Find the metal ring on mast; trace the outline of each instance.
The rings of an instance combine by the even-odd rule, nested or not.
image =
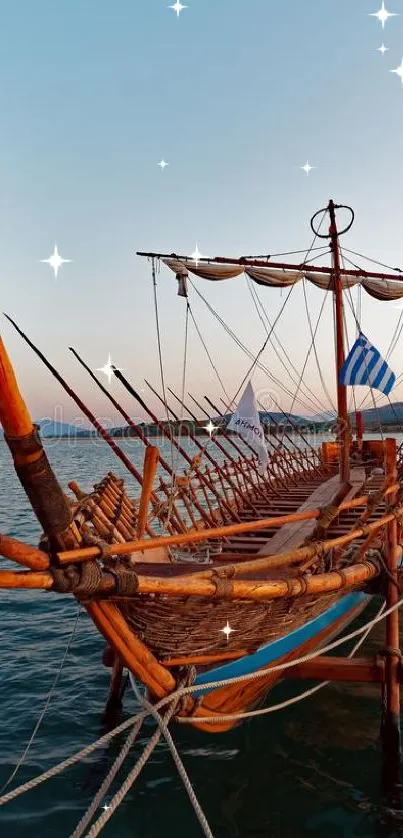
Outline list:
[[[321,234],[314,226],[314,222],[317,216],[325,212],[329,212],[329,206],[318,211],[312,216],[310,221],[310,225],[313,232],[317,237],[324,239],[331,239],[331,233],[325,234]],[[350,206],[344,205],[334,205],[334,209],[344,209],[348,210],[351,214],[351,219],[349,224],[343,229],[338,231],[338,236],[342,235],[347,232],[351,227],[354,221],[355,215],[353,210]]]

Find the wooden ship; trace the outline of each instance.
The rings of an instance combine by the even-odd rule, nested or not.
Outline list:
[[[118,700],[123,669],[145,688],[152,703],[172,696],[181,684],[193,687],[179,701],[174,717],[209,733],[226,732],[263,700],[281,678],[376,681],[384,690],[383,740],[390,782],[398,784],[400,747],[399,692],[402,671],[399,638],[399,566],[401,558],[402,486],[402,456],[395,438],[365,440],[359,415],[354,439],[347,408],[347,388],[339,377],[346,359],[343,319],[343,292],[358,283],[380,301],[403,297],[403,276],[341,267],[337,207],[331,200],[326,210],[330,217],[328,237],[333,261],[330,267],[246,259],[191,259],[174,255],[141,254],[151,258],[153,271],[160,258],[173,271],[185,296],[188,273],[210,280],[230,279],[244,273],[262,286],[289,287],[303,278],[334,295],[338,414],[335,438],[314,448],[294,433],[271,434],[265,473],[260,470],[254,445],[224,429],[206,445],[194,436],[198,454],[192,457],[166,423],[161,423],[117,368],[114,374],[143,407],[184,464],[176,470],[75,353],[124,418],[131,433],[144,443],[144,469],[140,473],[117,442],[102,426],[36,346],[13,324],[81,409],[139,484],[139,497],[131,499],[122,480],[110,473],[87,494],[72,480],[68,496],[60,487],[20,391],[4,344],[0,342],[0,419],[17,474],[44,532],[38,548],[1,534],[0,555],[23,567],[0,570],[0,587],[46,590],[78,599],[107,643],[103,660],[112,670],[110,702]],[[318,652],[341,633],[370,602],[374,592],[384,595],[387,609],[385,650],[374,659],[325,656]],[[212,402],[205,416],[221,412]]]

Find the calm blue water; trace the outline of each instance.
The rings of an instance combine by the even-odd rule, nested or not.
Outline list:
[[[249,722],[231,733],[214,736],[178,727],[173,730],[176,743],[216,838],[298,838],[303,837],[384,838],[402,834],[398,826],[388,826],[379,806],[378,785],[380,758],[378,743],[380,700],[377,686],[331,686],[296,707]],[[1,612],[0,683],[0,784],[5,782],[24,749],[42,709],[62,657],[75,620],[77,605],[68,599],[41,592],[0,592]],[[108,689],[109,674],[100,661],[104,643],[85,614],[80,616],[77,632],[54,697],[27,758],[14,783],[26,781],[97,738],[102,733],[101,720]],[[122,743],[123,739],[97,753],[83,763],[0,809],[1,836],[17,838],[67,838],[85,810]],[[160,744],[132,791],[102,833],[113,838],[199,838],[201,831],[165,744]],[[87,490],[110,470],[126,478],[125,470],[104,443],[59,441],[47,444],[48,455],[64,488],[74,478]],[[11,466],[8,448],[0,443],[0,531],[35,543],[40,532]],[[122,444],[140,466],[144,449],[132,440]],[[136,712],[136,701],[127,689],[123,718]],[[274,703],[291,694],[291,685],[280,686],[269,699]],[[381,629],[367,642],[366,651],[383,645]]]

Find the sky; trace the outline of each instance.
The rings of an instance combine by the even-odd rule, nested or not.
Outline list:
[[[162,0],[0,0],[0,184],[0,267],[1,310],[12,316],[104,423],[120,423],[116,413],[67,349],[72,345],[95,372],[109,356],[161,416],[164,412],[142,382],[146,378],[161,391],[150,263],[136,256],[136,250],[190,254],[198,247],[203,256],[238,256],[308,250],[313,240],[308,220],[331,199],[353,206],[357,219],[341,244],[391,266],[403,266],[403,83],[395,72],[403,60],[403,0],[387,0],[386,9],[397,14],[384,24],[371,14],[380,10],[381,0],[280,0],[189,0],[179,15]],[[288,408],[311,341],[305,305],[315,325],[324,293],[309,286],[305,302],[302,286],[294,290],[278,322],[277,336],[295,367],[294,384],[273,352],[266,349],[261,359],[281,383],[276,385],[258,370],[252,381],[267,405]],[[33,418],[52,416],[77,424],[81,412],[3,317],[0,330]],[[185,308],[172,273],[164,266],[156,279],[165,381],[177,391],[181,390],[184,365]],[[243,277],[217,285],[196,279],[198,289],[254,354],[267,336]],[[251,364],[192,290],[190,298],[193,315],[228,394],[235,395]],[[186,390],[220,399],[221,386],[191,321],[186,362]],[[386,352],[400,315],[395,303],[377,303],[362,292],[361,328],[382,352]],[[317,351],[328,391],[335,394],[331,298],[328,294],[317,336]],[[316,399],[294,404],[295,413],[312,414],[329,405],[312,352],[303,374]],[[284,304],[286,292],[259,288],[259,298],[273,321]],[[134,418],[146,418],[120,384],[97,375]],[[61,265],[56,279],[50,265],[40,261],[51,256],[56,242],[61,256],[72,261]],[[401,340],[390,360],[397,376],[403,367]],[[314,167],[308,176],[301,168],[308,161]],[[392,399],[403,399],[403,388],[397,388]]]

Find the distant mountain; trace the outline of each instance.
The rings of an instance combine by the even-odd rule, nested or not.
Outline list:
[[[67,423],[57,422],[47,418],[36,421],[40,428],[41,438],[58,437],[70,437],[83,436],[87,437],[93,434],[87,429],[79,428],[74,425]]]
[[[39,425],[41,437],[44,439],[48,438],[83,437],[89,437],[93,435],[93,432],[89,430],[77,427],[68,423],[56,422],[46,417],[45,419],[35,420],[35,424]],[[4,437],[3,431],[0,427],[0,438]]]
[[[278,411],[272,412],[266,412],[260,411],[260,417],[262,422],[268,426],[276,424],[282,426],[286,425],[300,427],[318,426],[318,430],[333,430],[335,418],[318,414],[310,417],[306,417],[296,414],[282,413]],[[370,408],[363,410],[364,429],[377,431],[380,422],[384,428],[390,427],[400,431],[400,424],[403,430],[403,402],[397,402],[392,404],[377,408]],[[97,436],[97,431],[90,429],[80,428],[72,424],[54,421],[49,418],[35,420],[40,427],[41,436],[43,439],[58,438],[88,438]],[[118,437],[133,436],[134,432],[126,426],[109,429],[109,433],[113,436]],[[140,423],[146,435],[155,436],[159,433],[156,424]],[[207,420],[203,419],[195,428],[193,421],[187,420],[197,435],[206,433],[204,427]],[[214,424],[220,425],[223,421],[227,422],[232,414],[228,414],[221,417],[211,417]],[[178,423],[172,422],[170,426],[174,433],[178,431]],[[355,426],[355,413],[351,412],[350,416],[353,427]],[[181,423],[183,432],[183,426],[187,424],[186,419]],[[0,427],[0,439],[3,439],[3,432]],[[162,419],[161,424],[166,424]]]
[[[362,411],[363,416],[364,426],[369,425],[378,425],[379,421],[384,425],[395,425],[403,422],[403,402],[397,402],[377,408],[370,408]],[[354,423],[355,415],[353,412],[351,416]]]

